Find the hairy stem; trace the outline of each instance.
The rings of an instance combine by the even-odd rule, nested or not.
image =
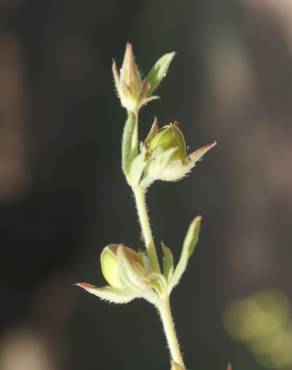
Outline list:
[[[146,204],[145,189],[138,185],[133,186],[127,177],[129,183],[132,188],[134,194],[138,216],[149,260],[153,272],[161,273],[160,266],[154,241]],[[138,155],[138,112],[136,113],[128,112],[128,118],[124,130],[122,144],[122,165],[126,178],[129,173],[130,167],[133,160]],[[165,296],[157,305],[161,318],[172,360],[184,369],[185,368],[176,333],[170,306],[169,297]]]
[[[154,272],[160,273],[160,267],[155,246],[154,242],[151,228],[148,214],[147,209],[145,197],[145,190],[138,186],[133,189],[137,210],[139,220],[141,227],[144,240],[151,266]]]
[[[128,112],[128,116],[125,124],[123,132],[122,145],[122,168],[125,175],[127,177],[129,173],[130,167],[132,161],[138,153],[138,112]]]
[[[169,297],[167,297],[163,300],[162,300],[158,306],[158,308],[163,325],[164,330],[168,345],[171,357],[172,360],[179,365],[184,369],[185,367],[178,340],[176,333],[175,327],[170,305]]]

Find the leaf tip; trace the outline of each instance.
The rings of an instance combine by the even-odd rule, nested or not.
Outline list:
[[[202,217],[203,216],[200,215],[196,216],[193,220],[192,224],[194,225],[197,224],[201,224],[202,218]]]

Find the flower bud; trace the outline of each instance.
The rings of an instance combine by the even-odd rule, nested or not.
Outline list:
[[[112,68],[116,87],[122,106],[129,111],[134,112],[138,109],[141,103],[141,97],[142,93],[143,85],[139,71],[135,61],[132,45],[129,43],[127,43],[123,62],[119,75],[116,64],[114,61]]]
[[[131,91],[132,91],[133,95],[137,98],[139,97],[142,86],[142,82],[141,78],[140,73],[136,64],[135,59],[133,52],[133,48],[131,44],[127,43],[123,62],[122,66],[120,70],[120,79],[124,85],[128,86]]]
[[[124,285],[121,278],[119,262],[118,257],[118,253],[123,253],[125,257],[131,266],[134,271],[139,274],[144,274],[144,268],[143,263],[137,252],[130,248],[125,246],[116,244],[112,244],[104,248],[101,254],[101,267],[103,275],[108,284],[113,287],[119,289],[123,289]]]
[[[170,160],[172,161],[179,160],[183,161],[187,155],[186,146],[184,136],[182,132],[178,127],[176,123],[170,124],[165,126],[151,137],[149,138],[148,147],[148,153],[151,154],[157,149],[160,148],[164,151],[171,149],[175,149],[171,156]]]
[[[113,61],[112,70],[116,89],[122,105],[129,112],[135,113],[144,105],[153,100],[159,98],[156,96],[151,95],[158,87],[163,79],[166,75],[171,62],[175,54],[174,52],[166,54],[159,58],[150,71],[143,80],[137,66],[133,52],[133,48],[131,44],[127,42],[122,66],[119,73],[115,60]]]
[[[144,143],[143,149],[146,157],[146,163],[144,172],[140,184],[146,190],[155,180],[168,181],[178,181],[187,175],[196,164],[210,149],[216,145],[216,141],[210,144],[200,148],[191,154],[187,154],[187,149],[183,133],[178,127],[177,122],[165,126],[158,130],[158,124],[156,118]]]
[[[77,283],[76,285],[90,293],[104,300],[119,304],[127,303],[136,298],[143,298],[155,305],[158,301],[158,295],[166,293],[166,284],[165,279],[162,275],[153,273],[150,267],[149,259],[145,253],[141,251],[137,252],[134,250],[121,244],[111,244],[104,248],[101,254],[101,267],[104,277],[108,285],[101,287],[97,287],[87,282]]]

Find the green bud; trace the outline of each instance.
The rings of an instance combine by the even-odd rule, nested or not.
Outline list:
[[[138,273],[143,274],[144,268],[142,261],[140,257],[137,252],[132,249],[128,247],[122,245],[114,244],[108,246],[104,248],[101,254],[101,267],[103,275],[108,284],[113,287],[119,289],[123,289],[124,286],[121,280],[120,273],[120,269],[117,255],[118,251],[123,253],[127,259],[133,269]]]
[[[115,61],[113,61],[112,70],[116,89],[122,105],[127,111],[135,113],[144,105],[153,100],[159,98],[156,96],[151,96],[166,75],[171,62],[175,54],[176,53],[168,53],[161,57],[155,64],[145,79],[143,81],[136,63],[132,45],[127,42],[123,62],[119,71]]]
[[[140,185],[146,190],[155,180],[168,181],[177,181],[185,177],[202,157],[212,148],[216,145],[216,141],[210,144],[200,148],[190,154],[187,153],[187,149],[183,133],[178,127],[178,124],[175,122],[158,129],[157,119],[155,119],[142,148],[144,154],[145,152],[146,163],[142,178],[140,181]]]
[[[149,259],[145,253],[141,251],[137,252],[134,250],[121,244],[111,244],[104,248],[101,254],[101,267],[103,275],[108,285],[101,287],[97,287],[87,282],[77,283],[76,285],[88,292],[104,300],[118,304],[127,303],[136,298],[143,298],[153,304],[157,305],[159,299],[159,295],[165,295],[167,288],[165,278],[159,274],[153,273],[150,267]]]
[[[153,136],[149,138],[148,147],[148,153],[151,154],[156,151],[156,149],[160,148],[164,151],[171,149],[175,149],[171,156],[170,160],[179,160],[183,161],[187,155],[187,151],[184,136],[181,130],[178,128],[177,123],[173,123],[175,124],[170,124],[165,126],[158,131]]]
[[[142,100],[141,101],[143,86],[140,73],[136,64],[132,46],[130,43],[127,43],[122,66],[119,74],[116,64],[114,60],[112,68],[116,87],[122,106],[129,111],[134,112],[138,109],[141,104]]]

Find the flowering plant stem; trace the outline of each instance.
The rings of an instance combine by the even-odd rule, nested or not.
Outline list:
[[[171,356],[172,360],[179,365],[185,370],[185,367],[182,356],[178,339],[176,333],[174,322],[171,310],[169,297],[166,297],[164,301],[161,302],[158,308],[163,325],[164,330],[167,341]]]
[[[147,251],[148,256],[152,267],[154,272],[160,273],[160,267],[155,246],[149,219],[146,203],[145,190],[138,186],[132,189],[135,197],[136,206],[140,224],[141,226],[143,237]]]
[[[152,268],[152,272],[161,273],[161,271],[154,240],[147,209],[145,189],[140,186],[134,186],[130,185],[134,194],[135,200],[139,221],[142,231],[142,233],[150,263]],[[159,302],[156,306],[159,312],[167,341],[172,361],[179,365],[184,369],[185,368],[175,328],[174,320],[171,311],[169,296],[165,294],[165,298]],[[132,144],[132,148],[138,146],[138,114],[128,113],[128,121],[133,120],[132,126],[135,133],[135,137]]]
[[[128,115],[123,132],[122,143],[122,168],[124,173],[127,174],[130,168],[131,158],[137,155],[138,151],[138,111],[134,112],[128,112]],[[130,150],[127,149],[130,148]]]
[[[153,269],[155,271],[158,273],[160,272],[160,267],[154,242],[147,209],[144,189],[138,187],[132,188],[134,194],[139,220],[144,238],[148,256]],[[175,328],[174,321],[171,311],[169,296],[166,296],[157,306],[162,322],[165,334],[170,352],[172,360],[179,365],[184,368],[185,368]]]

